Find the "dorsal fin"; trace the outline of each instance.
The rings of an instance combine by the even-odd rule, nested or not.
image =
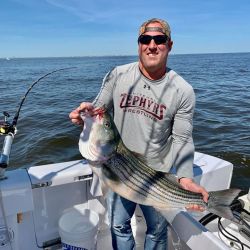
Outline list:
[[[121,140],[117,148],[117,153],[131,157],[134,157],[143,164],[144,164],[144,167],[150,167],[147,165],[147,161],[146,157],[136,152],[128,150],[127,148]],[[183,188],[178,181],[178,177],[176,175],[159,171],[160,172],[162,173],[162,177],[163,176],[175,185],[179,187],[179,188]]]
[[[127,148],[122,141],[122,139],[119,143],[118,147],[117,148],[117,153],[124,155],[130,155],[128,156],[134,157],[139,161],[143,163],[147,163],[146,157],[145,157],[142,155],[136,152],[132,151],[128,149]]]

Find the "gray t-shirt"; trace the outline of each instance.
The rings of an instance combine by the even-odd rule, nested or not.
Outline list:
[[[193,177],[193,166],[194,146],[192,136],[192,121],[195,103],[195,97],[193,89],[185,80],[172,70],[167,67],[167,72],[162,79],[153,81],[146,78],[140,71],[138,62],[128,64],[116,67],[106,75],[99,93],[94,101],[94,105],[99,107],[105,104],[113,113],[115,123],[125,146],[130,150],[142,155],[148,165],[156,170],[164,172],[172,171],[174,168],[178,177]]]

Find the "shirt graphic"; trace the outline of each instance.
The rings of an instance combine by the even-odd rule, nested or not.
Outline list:
[[[162,120],[164,116],[164,111],[166,110],[166,106],[164,104],[160,104],[156,103],[153,99],[143,95],[133,94],[122,93],[120,96],[120,108],[125,112],[131,112],[144,115],[154,120]]]

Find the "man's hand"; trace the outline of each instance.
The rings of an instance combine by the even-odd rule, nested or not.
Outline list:
[[[185,189],[196,193],[200,193],[203,195],[203,199],[207,204],[209,195],[208,192],[203,187],[195,183],[192,179],[188,178],[181,178],[179,181],[181,186]],[[185,209],[199,211],[203,211],[206,209],[202,206],[200,206],[196,204],[192,204],[194,205],[190,205]]]
[[[83,121],[80,115],[80,113],[85,111],[86,113],[86,109],[88,111],[92,111],[94,108],[92,104],[93,103],[87,102],[82,102],[79,107],[78,107],[69,114],[69,118],[71,119],[72,123],[76,124],[77,125],[83,125]]]

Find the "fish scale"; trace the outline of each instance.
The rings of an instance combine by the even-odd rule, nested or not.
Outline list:
[[[125,161],[120,162],[119,160],[119,165],[117,168],[117,163],[115,164],[111,164],[110,167],[112,170],[119,178],[124,184],[134,190],[134,192],[137,192],[144,196],[145,196],[145,200],[149,195],[153,198],[151,199],[157,200],[162,203],[164,200],[162,196],[155,190],[153,186],[150,189],[148,188],[150,184],[144,177],[144,179],[138,174],[134,171],[129,172],[131,171],[128,170],[132,170],[127,167],[127,165],[124,165]]]
[[[145,159],[141,156],[131,151],[124,146],[118,131],[112,118],[106,110],[102,108],[83,118],[85,124],[84,128],[79,141],[79,148],[83,157],[92,163],[93,172],[97,173],[104,184],[105,184],[115,192],[127,199],[131,200],[137,203],[165,209],[179,207],[184,208],[191,204],[203,205],[207,210],[219,216],[231,220],[235,220],[234,216],[231,210],[230,205],[239,194],[241,189],[229,189],[209,192],[209,196],[208,203],[204,203],[202,194],[189,191],[182,188],[173,175],[157,171],[147,165]],[[97,166],[102,166],[102,171],[95,171],[95,162]]]
[[[145,199],[150,196],[152,199],[156,200],[162,204],[167,207],[183,207],[184,205],[193,204],[205,205],[201,195],[178,188],[178,186],[174,185],[172,180],[169,180],[165,174],[160,172],[155,171],[146,165],[139,161],[136,157],[125,150],[120,150],[122,154],[117,154],[116,156],[111,158],[108,165],[110,168],[119,178],[125,185],[133,189],[141,194],[145,196]]]

